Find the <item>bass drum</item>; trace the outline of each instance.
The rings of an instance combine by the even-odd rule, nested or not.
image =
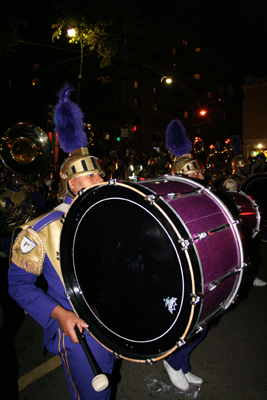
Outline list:
[[[245,236],[247,238],[253,238],[259,233],[260,229],[261,216],[259,210],[258,206],[254,199],[250,196],[241,191],[225,191],[226,195],[230,197],[234,202],[237,209],[239,215],[238,220],[239,218],[239,226],[242,236]]]
[[[261,214],[261,220],[264,225],[267,223],[267,200],[266,202],[267,196],[267,173],[259,173],[252,175],[245,180],[242,184],[241,186],[241,190],[246,194],[253,197],[257,203],[258,207],[259,205],[259,210]]]
[[[139,362],[151,362],[162,358],[171,353],[210,319],[227,309],[234,300],[241,282],[244,264],[242,243],[236,220],[222,201],[208,188],[193,180],[182,177],[170,176],[140,183],[119,183],[115,181],[99,184],[87,189],[74,200],[65,217],[60,242],[60,252],[61,266],[67,294],[77,314],[89,324],[91,334],[105,347],[120,357]]]

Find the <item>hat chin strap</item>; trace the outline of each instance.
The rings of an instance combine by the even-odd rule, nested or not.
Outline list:
[[[69,183],[67,180],[67,188],[69,193],[75,198],[76,196],[72,190],[71,189],[69,185]]]

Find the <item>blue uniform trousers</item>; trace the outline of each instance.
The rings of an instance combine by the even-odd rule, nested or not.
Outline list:
[[[64,370],[72,400],[108,400],[110,397],[110,387],[100,392],[96,392],[93,388],[91,382],[94,377],[93,372],[82,348],[81,344],[75,344],[71,341],[70,337],[65,335],[59,328],[56,337],[49,341],[46,346],[47,350],[53,354],[60,356],[62,364]],[[114,366],[115,358],[112,353],[107,350],[101,345],[91,336],[85,331],[84,335],[92,353],[97,357],[98,364],[103,373],[111,375]]]
[[[204,328],[204,329],[193,336],[188,342],[165,359],[172,368],[176,370],[182,369],[184,373],[185,374],[191,371],[191,367],[189,362],[189,358],[191,353],[195,348],[205,337],[207,333],[207,327]]]

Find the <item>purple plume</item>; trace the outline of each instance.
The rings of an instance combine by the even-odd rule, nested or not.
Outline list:
[[[238,135],[233,135],[230,140],[230,144],[232,148],[235,155],[242,155],[243,153],[242,144],[241,140]]]
[[[70,93],[75,89],[68,84],[65,84],[58,94],[58,102],[55,107],[54,112],[54,116],[55,130],[58,134],[59,144],[61,148],[64,152],[69,153],[81,147],[87,147],[87,137],[84,128],[83,117],[83,113],[77,104],[72,102],[69,98]]]
[[[166,132],[166,141],[165,139],[167,149],[169,149],[173,155],[177,156],[178,157],[189,153],[192,149],[192,143],[189,139],[187,135],[184,127],[180,120],[176,120],[172,120],[167,127]]]

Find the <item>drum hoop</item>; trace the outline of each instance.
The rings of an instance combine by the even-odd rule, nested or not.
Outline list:
[[[178,338],[176,344],[170,349],[161,354],[153,358],[152,362],[163,358],[170,354],[181,345],[182,345],[187,335],[190,330],[196,308],[195,305],[196,301],[194,297],[192,299],[190,312],[186,322],[183,334]],[[110,181],[108,182],[102,182],[98,184],[93,185],[89,188],[82,190],[75,198],[72,204],[84,193],[88,191],[92,191],[102,186],[107,186],[113,184],[120,186],[133,191],[145,198],[146,194],[140,190],[140,185],[130,182],[131,183],[125,182],[126,183]],[[155,202],[153,204],[166,220],[174,231],[178,239],[181,239],[182,237],[173,222],[165,211]],[[191,261],[188,250],[185,250],[184,253],[188,264],[190,275],[192,293],[195,293],[195,284],[194,273]],[[147,361],[147,360],[131,358],[123,355],[118,355],[119,357],[133,361],[142,363]],[[68,298],[76,314],[79,316],[79,313],[77,312],[68,292],[65,281],[64,280],[64,284]],[[91,332],[89,333],[104,347],[109,351],[114,353],[114,351],[106,345],[105,345]],[[65,215],[65,220],[72,211],[73,207],[70,207],[67,211]],[[144,188],[152,194],[153,193],[152,189]],[[165,205],[169,205],[165,201],[164,202]],[[70,293],[73,290],[69,290]]]
[[[218,198],[210,189],[202,185],[199,185],[200,189],[205,191],[207,195],[215,199],[220,205],[222,210],[225,212],[232,223],[232,227],[239,244],[239,255],[240,263],[243,267],[243,255],[240,251],[242,248],[242,244],[239,232],[234,222],[235,221],[232,215],[221,199]],[[74,202],[83,193],[87,191],[92,191],[102,186],[113,185],[117,185],[133,191],[145,198],[146,194],[140,190],[141,185],[137,183],[132,183],[125,182],[125,183],[113,181],[103,182],[91,186],[91,187],[84,190],[74,199]],[[195,312],[195,300],[193,297],[189,316],[183,333],[178,342],[170,349],[163,354],[153,357],[153,361],[159,360],[170,354],[182,344],[188,333],[191,327],[191,326]],[[174,231],[178,238],[182,240],[182,237],[178,230],[169,216],[155,201],[153,204],[164,217]],[[191,281],[192,293],[195,293],[195,281],[193,268],[188,250],[185,250],[184,253],[188,263]],[[232,292],[228,297],[223,305],[224,309],[228,308],[236,294],[240,286],[236,285],[236,287],[233,287]],[[132,361],[142,363],[147,362],[147,360],[133,358],[122,355],[117,355],[120,357]],[[109,351],[115,353],[112,349],[102,343],[95,335],[90,332],[91,335],[105,348]],[[199,184],[199,183],[187,178],[182,180],[192,184],[192,182]],[[171,210],[177,214],[175,210],[160,196],[164,200],[164,204],[168,206]],[[145,186],[143,187],[151,193],[157,193]],[[76,314],[78,314],[70,298],[69,300]],[[172,175],[170,179],[181,182],[181,179],[176,179]],[[65,216],[66,218],[71,211],[72,207],[70,207]],[[154,180],[149,180],[149,182],[160,180],[158,179],[152,179]],[[111,341],[107,340],[108,344]],[[242,270],[240,276],[242,276]],[[64,285],[66,288],[65,282]],[[181,218],[179,218],[180,222]],[[197,256],[198,252],[196,252]],[[67,287],[66,292],[67,294]]]

